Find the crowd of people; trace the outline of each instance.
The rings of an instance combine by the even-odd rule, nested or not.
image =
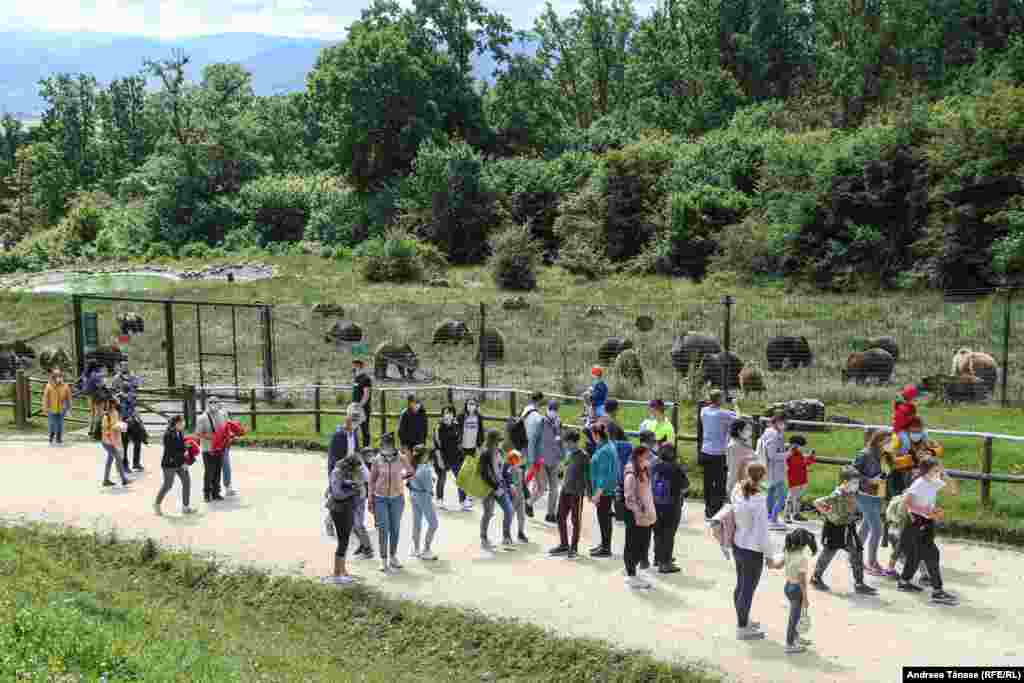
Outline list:
[[[487,553],[499,552],[490,532],[496,509],[502,510],[500,548],[509,552],[528,542],[526,521],[543,501],[544,521],[557,525],[559,540],[547,554],[575,561],[579,556],[584,503],[593,506],[598,537],[587,553],[596,560],[610,558],[616,519],[625,529],[623,561],[626,586],[633,590],[651,590],[650,572],[669,574],[681,571],[674,555],[675,536],[684,517],[689,474],[677,455],[675,430],[661,399],[651,400],[634,446],[619,422],[619,402],[608,397],[601,368],[593,368],[593,385],[583,396],[582,426],[563,425],[559,401],[537,392],[504,429],[488,429],[476,399],[444,406],[432,431],[424,405],[409,393],[395,433],[382,434],[376,449],[370,443],[370,385],[362,361],[352,364],[355,379],[350,409],[330,441],[327,458],[326,531],[336,538],[333,573],[324,580],[341,586],[357,580],[346,563],[353,534],[358,542],[354,557],[379,560],[382,573],[400,572],[406,560],[435,561],[440,524],[437,509],[470,512],[480,504],[480,547]],[[702,467],[706,522],[736,567],[734,602],[739,640],[761,640],[765,633],[749,613],[764,568],[784,570],[788,603],[787,653],[803,652],[809,644],[809,590],[830,591],[825,577],[837,552],[846,551],[857,595],[877,595],[865,576],[892,578],[900,591],[920,592],[922,583],[931,585],[933,603],[952,605],[958,602],[943,586],[934,524],[944,518],[936,497],[949,483],[941,463],[941,447],[929,440],[914,403],[918,390],[908,386],[894,405],[892,429],[867,434],[864,449],[841,471],[835,491],[806,505],[801,501],[815,457],[804,436],[787,434],[786,414],[774,413],[757,439],[760,424],[723,405],[723,393],[713,390],[700,411],[699,463]],[[157,514],[176,480],[181,482],[183,513],[191,514],[189,465],[201,455],[204,466],[203,495],[208,504],[233,494],[230,444],[243,431],[214,397],[198,417],[195,436],[185,436],[183,418],[173,417],[163,438],[163,482],[153,506]],[[94,391],[94,414],[106,457],[103,484],[111,487],[110,468],[116,464],[124,486],[129,484],[127,420],[133,418],[137,380],[122,366],[115,392]],[[70,401],[61,374],[55,370],[43,398],[50,418],[51,443],[60,443]],[[412,536],[407,556],[399,551],[407,494],[412,514]],[[815,509],[824,519],[819,542],[803,523],[805,509]],[[879,562],[879,545],[888,532],[893,548],[886,568]],[[456,479],[457,500],[445,500],[448,475]],[[377,532],[376,551],[366,524],[369,512]],[[786,532],[779,552],[771,532]],[[141,470],[140,449],[136,444],[135,467]]]

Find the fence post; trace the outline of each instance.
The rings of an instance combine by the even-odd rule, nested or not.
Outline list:
[[[988,475],[992,474],[993,454],[993,440],[990,435],[984,439],[982,469],[982,473]],[[991,495],[991,480],[982,480],[980,490],[980,497],[981,503],[984,508],[991,508],[992,504]]]
[[[315,411],[314,420],[314,424],[316,433],[320,434],[322,433],[321,428],[321,391],[319,386],[314,387],[314,407]]]
[[[1007,392],[1008,384],[1009,360],[1010,329],[1011,323],[1011,311],[1013,290],[1009,287],[1006,291],[1006,299],[1004,317],[1004,321],[1002,357],[1001,400],[1001,405],[1006,408],[1008,400]]]
[[[446,392],[446,396],[448,405],[454,406],[454,396],[452,387],[448,385]]]
[[[79,295],[72,295],[73,321],[73,337],[78,375],[80,378],[85,370],[85,360],[84,341],[82,325],[82,303]]]
[[[513,418],[517,417],[517,400],[516,393],[514,389],[509,389],[509,416]]]
[[[23,370],[18,370],[16,374],[15,394],[14,398],[15,408],[15,421],[16,427],[21,428],[27,427],[31,406],[30,399],[26,400],[27,379]]]
[[[731,336],[731,307],[735,303],[735,299],[731,295],[727,295],[722,298],[721,302],[725,308],[723,340],[723,361],[721,365],[721,388],[727,398],[729,395],[728,377],[731,373],[731,369],[732,365],[729,359]]]
[[[174,387],[176,383],[175,364],[175,346],[174,333],[173,306],[171,302],[165,302],[164,306],[165,328],[165,345],[167,369],[167,381],[169,387]]]
[[[250,400],[251,422],[251,428],[254,433],[257,428],[257,417],[255,413],[257,405],[256,400],[256,389],[252,388],[250,391]]]
[[[381,430],[381,436],[387,433],[387,419],[386,390],[380,388],[380,408]]]
[[[485,303],[480,302],[480,319],[479,342],[479,359],[480,363],[479,372],[479,382],[481,390],[485,389],[486,385],[486,352],[485,347],[486,307]]]
[[[186,429],[191,430],[195,429],[195,420],[194,416],[195,406],[195,387],[192,385],[185,385],[183,388],[183,413],[186,423]]]

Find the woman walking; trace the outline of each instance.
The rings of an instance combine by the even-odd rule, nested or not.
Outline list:
[[[464,459],[462,447],[460,423],[455,416],[455,408],[449,405],[442,408],[442,417],[434,432],[433,439],[434,467],[437,475],[436,488],[437,507],[443,510],[447,510],[444,500],[444,493],[448,471],[452,472],[456,479]],[[464,506],[466,499],[466,493],[459,488],[458,493],[459,504]]]
[[[648,468],[649,452],[646,447],[641,446],[633,450],[630,463],[626,465],[624,472],[624,484],[626,536],[624,560],[627,575],[626,584],[633,589],[645,590],[651,588],[651,584],[644,579],[637,576],[637,567],[642,560],[648,559],[652,530],[657,520]]]
[[[100,419],[101,441],[103,448],[107,455],[102,483],[104,487],[111,487],[115,485],[110,479],[111,464],[116,464],[123,486],[128,486],[129,482],[127,478],[126,471],[121,460],[119,448],[122,443],[122,436],[125,426],[121,421],[117,408],[117,401],[107,395],[100,403],[101,415]]]
[[[479,412],[479,403],[474,399],[469,399],[464,404],[462,413],[458,416],[458,423],[463,457],[476,454],[483,445],[485,432],[483,420]],[[473,500],[460,489],[459,493],[463,511],[468,512],[472,510]]]
[[[593,490],[592,501],[595,506],[601,540],[599,545],[591,550],[590,556],[596,558],[607,558],[613,556],[611,551],[613,523],[612,505],[618,482],[618,468],[617,449],[609,439],[606,426],[598,422],[591,430],[597,447],[590,461],[590,478]]]
[[[765,466],[757,462],[747,465],[747,475],[732,500],[735,517],[735,530],[733,540],[733,553],[736,567],[737,579],[734,595],[734,603],[737,616],[737,638],[742,641],[763,639],[766,635],[760,628],[760,623],[749,620],[753,598],[765,566],[780,569],[783,565],[772,560],[773,548],[769,535],[767,499],[759,490],[767,472]]]
[[[171,418],[163,438],[163,454],[161,462],[161,466],[163,473],[163,482],[154,503],[154,510],[157,515],[162,515],[161,505],[168,492],[172,489],[175,477],[180,478],[182,491],[182,514],[190,514],[195,511],[189,506],[190,498],[190,476],[186,463],[185,456],[187,448],[184,437],[185,422],[183,416],[178,415]]]
[[[886,575],[885,571],[878,562],[878,549],[883,531],[881,514],[882,510],[884,481],[882,477],[882,450],[890,436],[882,430],[872,435],[867,445],[856,457],[853,466],[861,476],[860,484],[856,497],[857,506],[864,518],[858,533],[861,544],[866,542],[867,556],[864,568],[867,573],[877,577]]]
[[[347,572],[346,556],[354,523],[354,508],[363,484],[361,459],[357,453],[351,453],[336,462],[331,473],[327,505],[335,530],[337,545],[334,556],[334,568],[333,575],[324,580],[341,586],[350,584],[356,579]]]
[[[483,513],[480,524],[481,548],[492,553],[496,548],[488,539],[489,524],[494,515],[495,505],[501,506],[503,516],[502,520],[503,540],[506,550],[514,549],[511,533],[513,512],[507,485],[502,474],[504,459],[501,447],[501,435],[496,430],[487,430],[484,451],[480,458],[480,476],[491,487],[491,493],[483,499]]]
[[[426,561],[438,559],[431,551],[432,542],[438,527],[438,520],[432,496],[433,482],[432,468],[428,461],[428,452],[425,446],[418,446],[413,449],[412,467],[415,472],[407,485],[410,489],[413,515],[412,540],[411,556]],[[425,519],[427,527],[422,553],[420,544],[422,523]]]
[[[370,497],[369,505],[374,514],[378,531],[382,565],[381,570],[386,573],[403,568],[398,559],[398,550],[401,519],[404,509],[405,500],[403,491],[406,475],[410,474],[408,464],[395,447],[393,434],[386,434],[381,437],[380,453],[375,459],[371,468],[369,485]]]
[[[958,598],[944,590],[940,569],[940,552],[935,543],[935,521],[944,519],[944,511],[936,505],[937,495],[947,484],[943,468],[937,460],[930,458],[919,463],[919,475],[904,494],[903,503],[910,515],[901,536],[900,549],[906,558],[898,586],[899,590],[907,592],[919,592],[924,589],[911,582],[920,563],[925,563],[933,590],[932,601],[939,604],[958,605]]]

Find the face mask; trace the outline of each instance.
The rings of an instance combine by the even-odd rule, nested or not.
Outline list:
[[[923,433],[916,432],[910,434],[911,441],[916,443],[922,441],[924,436]]]
[[[454,420],[453,416],[447,414],[442,417],[444,424],[448,425],[452,424]]]
[[[553,419],[558,417],[558,411],[549,409],[548,412],[548,416]]]
[[[847,483],[847,490],[854,493],[858,492],[860,487],[860,482],[856,480],[853,480]]]
[[[477,406],[474,404],[469,404],[467,407],[467,411],[470,415],[475,414],[477,410]]]
[[[748,442],[752,439],[752,432],[749,430],[743,430],[740,435],[741,439]]]

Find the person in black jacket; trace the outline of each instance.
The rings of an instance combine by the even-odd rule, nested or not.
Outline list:
[[[163,474],[163,483],[154,503],[154,510],[157,515],[162,515],[161,503],[172,487],[176,476],[181,479],[182,491],[183,514],[190,514],[195,511],[189,506],[190,496],[190,477],[185,460],[186,446],[184,438],[184,418],[179,415],[171,418],[163,438],[163,445],[164,451],[161,463]]]
[[[455,408],[450,405],[443,408],[441,421],[435,429],[433,440],[434,467],[437,474],[436,493],[439,509],[447,510],[444,501],[444,492],[447,476],[449,469],[457,479],[464,458],[461,445],[461,432],[459,424],[455,417]],[[465,503],[466,495],[464,491],[459,488],[458,493],[460,505]]]
[[[410,452],[415,445],[426,445],[428,434],[428,423],[426,413],[414,394],[409,394],[407,398],[407,408],[400,413],[398,432],[399,442],[402,449]]]
[[[681,519],[682,505],[689,486],[689,481],[683,466],[677,462],[677,455],[674,446],[665,444],[659,452],[659,462],[654,468],[651,478],[657,516],[654,532],[654,557],[659,573],[667,574],[679,572],[680,568],[675,564],[673,556],[675,538]]]
[[[605,419],[609,436],[612,441],[628,441],[624,431],[618,422],[618,414],[619,404],[617,400],[613,399],[608,399],[605,404]]]
[[[339,425],[329,444],[327,461],[328,481],[335,463],[352,454],[359,453],[358,438],[358,431],[351,416],[346,415],[343,425]]]

